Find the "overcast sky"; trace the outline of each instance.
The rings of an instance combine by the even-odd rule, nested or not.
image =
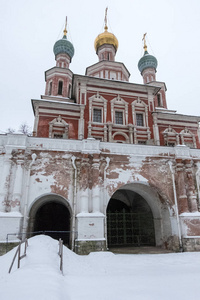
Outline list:
[[[199,75],[200,67],[200,0],[194,0],[100,0],[102,1],[89,0],[0,0],[0,61],[0,134],[10,127],[18,129],[21,123],[26,123],[33,127],[34,118],[30,99],[39,99],[44,92],[45,88],[44,72],[56,65],[53,50],[53,46],[57,39],[62,38],[66,14],[68,18],[68,39],[74,44],[75,52],[70,68],[75,74],[85,74],[85,69],[98,61],[94,48],[94,40],[99,33],[103,32],[105,9],[108,5],[108,30],[117,36],[119,44],[116,60],[124,63],[131,74],[130,82],[142,83],[142,78],[137,67],[138,61],[143,54],[142,41],[143,34],[147,31],[147,43],[149,53],[155,55],[158,61],[157,80],[166,82],[168,107],[182,114],[195,115],[200,115]]]

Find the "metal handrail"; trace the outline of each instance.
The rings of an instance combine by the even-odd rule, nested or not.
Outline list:
[[[27,235],[38,234],[45,234],[43,235],[50,233],[74,233],[75,239],[76,237],[78,232],[76,231],[56,231],[44,230],[42,231],[35,231],[29,232],[23,233],[25,232],[12,233],[8,233],[6,237],[6,254],[7,252],[8,246],[7,248],[9,241],[9,236],[14,236],[19,237],[17,238],[21,240],[23,238],[18,238],[21,237],[24,235],[29,236]]]
[[[63,275],[63,242],[60,238],[59,241],[59,250],[58,254],[60,257],[60,270],[62,273]]]
[[[21,257],[21,247],[22,243],[21,240],[18,246],[15,254],[10,267],[8,273],[10,273],[12,269],[14,263],[18,253],[18,262],[17,267],[20,268],[20,260],[24,258],[26,255],[26,251],[28,246],[28,242],[27,237],[24,242],[25,243],[24,252],[24,253]]]
[[[25,244],[24,251],[24,253],[25,254],[21,255],[21,247],[22,243],[21,240],[18,246],[14,256],[10,267],[8,273],[10,273],[12,269],[14,263],[18,253],[18,258],[17,267],[20,268],[20,260],[24,258],[25,256],[26,258],[26,252],[28,245],[28,239],[26,238],[24,242]],[[62,241],[60,237],[59,242],[59,249],[58,254],[60,258],[60,270],[62,273],[63,275],[63,239]]]

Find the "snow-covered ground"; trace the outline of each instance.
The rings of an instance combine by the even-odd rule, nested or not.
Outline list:
[[[78,256],[64,246],[64,277],[60,272],[59,267],[58,242],[47,236],[38,236],[33,238],[29,239],[29,246],[27,249],[27,257],[21,260],[21,268],[18,270],[15,263],[10,275],[7,273],[14,255],[16,248],[11,251],[0,258],[0,299],[5,300],[69,300],[157,300],[196,300],[200,298],[199,284],[200,282],[200,252],[194,253],[161,254],[121,255],[115,255],[109,252],[104,252],[92,253],[87,256]]]

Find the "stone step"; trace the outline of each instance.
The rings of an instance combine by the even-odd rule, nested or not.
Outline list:
[[[172,253],[174,252],[166,249],[164,249],[160,247],[146,246],[144,247],[111,247],[110,246],[109,251],[117,254],[161,254],[168,253]]]

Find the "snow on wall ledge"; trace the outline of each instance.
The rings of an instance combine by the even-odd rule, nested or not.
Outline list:
[[[43,138],[29,137],[25,135],[12,134],[0,135],[0,153],[8,152],[15,148],[19,149],[40,150],[65,151],[76,152],[94,153],[101,152],[121,154],[133,154],[141,156],[156,156],[154,155],[169,156],[174,155],[184,157],[195,157],[200,158],[200,149],[191,149],[185,146],[181,145],[175,147],[153,146],[145,145],[126,144],[126,145],[118,143],[100,142],[99,140],[91,139],[91,138],[84,140],[71,140]]]

